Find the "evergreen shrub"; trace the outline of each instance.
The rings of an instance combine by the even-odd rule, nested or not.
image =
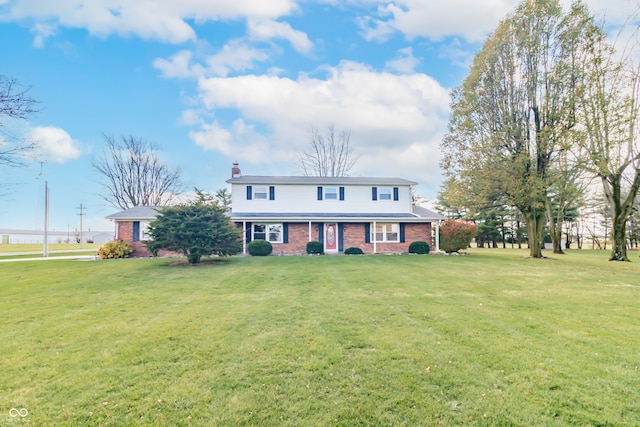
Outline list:
[[[250,242],[247,247],[249,254],[253,256],[267,256],[271,254],[273,250],[272,244],[265,240],[261,239],[257,239]]]
[[[423,241],[415,241],[411,243],[409,247],[408,252],[414,254],[429,254],[430,250],[430,247],[428,243]]]
[[[324,252],[323,243],[318,241],[310,241],[312,242],[308,242],[306,246],[306,250],[307,254],[323,254]]]
[[[363,253],[362,249],[361,249],[357,247],[349,247],[351,248],[347,248],[344,252],[345,255],[362,255]]]

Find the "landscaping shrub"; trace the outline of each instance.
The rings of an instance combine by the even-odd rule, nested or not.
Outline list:
[[[98,257],[101,259],[112,259],[125,258],[132,254],[133,250],[129,243],[124,241],[118,240],[114,240],[116,241],[109,242],[100,247],[98,253]]]
[[[429,254],[430,250],[430,247],[428,243],[423,241],[415,241],[410,244],[408,251],[409,253],[418,254]]]
[[[308,242],[306,246],[306,250],[307,254],[322,254],[324,253],[323,244],[322,242],[316,241],[310,241],[312,242]]]
[[[458,252],[459,250],[468,248],[471,241],[477,234],[477,228],[476,224],[470,221],[451,220],[447,220],[442,222],[439,228],[440,230],[440,249],[448,253],[454,252]]]
[[[344,252],[345,255],[362,255],[363,253],[362,249],[361,249],[357,247],[349,247],[351,248],[347,248]]]
[[[249,254],[253,256],[267,256],[271,254],[273,249],[272,244],[265,240],[257,239],[250,242],[247,247]]]

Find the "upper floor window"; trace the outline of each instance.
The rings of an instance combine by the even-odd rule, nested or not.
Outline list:
[[[259,186],[253,187],[255,186],[248,185],[246,188],[246,199],[249,200],[255,199],[256,200],[275,200],[275,186]]]
[[[337,200],[338,196],[337,188],[335,187],[325,187],[325,199],[328,200]]]
[[[341,201],[345,200],[345,187],[327,187],[317,186],[317,200],[341,200]]]
[[[372,187],[372,200],[390,200],[399,201],[399,187]]]
[[[267,198],[267,187],[255,187],[254,192],[254,198],[258,200],[266,200]]]

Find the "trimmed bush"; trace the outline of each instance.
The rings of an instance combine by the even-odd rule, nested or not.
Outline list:
[[[349,247],[351,248],[347,248],[344,252],[345,255],[362,255],[363,253],[362,249],[361,249],[357,247]]]
[[[439,228],[440,232],[440,249],[448,253],[457,252],[462,249],[468,248],[472,240],[477,234],[477,225],[470,221],[447,220],[442,222]]]
[[[428,243],[423,241],[415,241],[410,244],[408,251],[409,253],[418,254],[429,254],[430,250],[430,247]]]
[[[318,241],[310,241],[312,242],[308,242],[306,246],[306,250],[307,254],[323,254],[324,252],[323,243]]]
[[[249,254],[253,256],[267,256],[271,254],[273,249],[272,244],[265,240],[257,239],[250,242],[247,247]]]
[[[101,259],[114,259],[125,258],[132,254],[133,250],[129,243],[124,241],[118,240],[114,240],[116,241],[109,242],[100,247],[98,251],[98,257]]]

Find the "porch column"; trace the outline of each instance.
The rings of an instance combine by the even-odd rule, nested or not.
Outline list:
[[[310,220],[308,223],[308,241],[311,242],[312,240],[312,223]]]
[[[373,236],[373,253],[377,253],[377,235],[376,231],[377,227],[376,226],[376,222],[374,219],[373,224],[373,228],[372,232]]]
[[[242,225],[243,232],[242,237],[243,251],[243,255],[246,255],[246,232],[247,234],[246,225],[246,221],[243,221],[243,227]]]
[[[440,220],[437,220],[435,224],[435,244],[436,248],[435,249],[436,253],[440,252],[439,243],[439,228]]]

